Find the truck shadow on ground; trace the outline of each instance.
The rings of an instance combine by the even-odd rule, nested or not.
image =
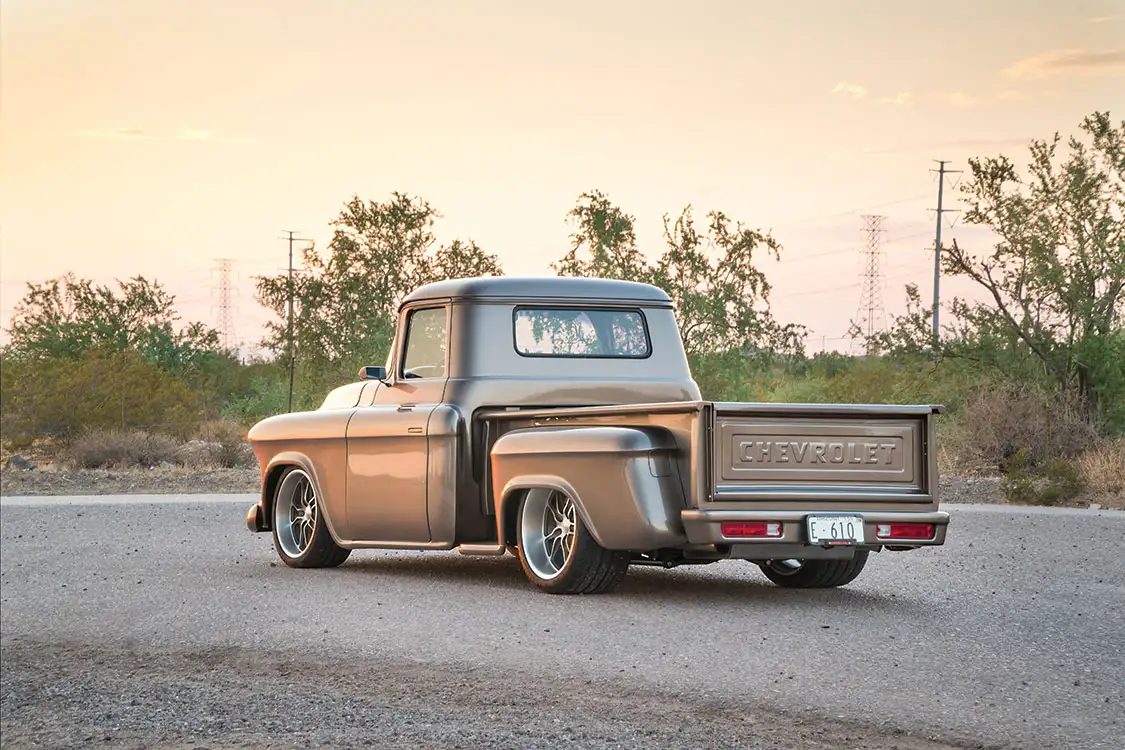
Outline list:
[[[751,562],[725,561],[707,566],[686,566],[669,570],[646,566],[632,566],[621,584],[614,591],[597,595],[597,599],[621,599],[636,603],[701,605],[734,604],[788,607],[805,603],[849,609],[894,612],[902,614],[927,612],[928,605],[892,591],[884,593],[861,587],[859,583],[835,589],[811,590],[783,589],[766,580]],[[469,587],[488,590],[525,591],[529,596],[544,597],[525,577],[517,560],[509,556],[498,558],[466,557],[454,554],[412,553],[393,555],[368,553],[354,556],[337,571],[343,575],[387,577],[459,589]]]

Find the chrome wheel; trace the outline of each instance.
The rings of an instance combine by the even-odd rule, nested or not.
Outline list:
[[[307,551],[313,540],[317,525],[318,513],[317,499],[310,477],[303,471],[296,469],[287,473],[277,493],[274,508],[274,527],[278,544],[284,553],[291,558],[298,558]]]
[[[544,489],[535,489],[528,492],[523,512],[520,538],[526,563],[535,575],[544,580],[554,579],[564,570],[572,555],[577,528],[577,512],[575,504],[565,493]]]

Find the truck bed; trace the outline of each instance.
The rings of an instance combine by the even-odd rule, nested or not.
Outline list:
[[[932,441],[934,416],[941,407],[922,405],[788,404],[693,401],[608,406],[488,410],[476,415],[487,425],[490,442],[507,431],[533,427],[595,425],[667,430],[677,445],[673,460],[681,480],[685,508],[720,510],[745,508],[750,504],[767,504],[777,510],[823,509],[936,511],[937,457]]]

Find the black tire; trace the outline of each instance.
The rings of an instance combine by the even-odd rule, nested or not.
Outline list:
[[[339,566],[349,557],[351,550],[338,546],[329,532],[317,489],[310,476],[298,467],[291,467],[284,472],[277,483],[271,507],[274,547],[283,562],[292,568],[323,568]],[[294,530],[291,512],[294,503],[289,494],[296,492],[302,493],[302,499],[308,500],[306,492],[311,493],[311,524],[307,518],[302,524],[305,528],[299,533]]]
[[[845,585],[853,581],[864,569],[868,556],[868,550],[857,550],[854,557],[848,560],[799,560],[800,565],[795,567],[787,564],[788,561],[777,560],[759,564],[766,577],[778,586],[789,588],[832,588]]]
[[[543,566],[529,559],[530,545],[537,544],[535,540],[525,539],[525,514],[529,512],[529,499],[532,507],[536,505],[537,493],[549,493],[554,496],[571,500],[561,493],[544,489],[537,489],[526,492],[521,500],[516,525],[518,556],[523,570],[528,579],[541,590],[553,594],[596,594],[608,592],[617,586],[625,576],[632,557],[628,551],[608,550],[600,546],[590,533],[578,513],[573,515],[573,541],[563,564],[553,576],[546,577],[535,569]]]

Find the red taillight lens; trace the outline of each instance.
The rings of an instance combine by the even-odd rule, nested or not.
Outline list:
[[[878,523],[876,527],[876,536],[880,539],[933,539],[935,534],[935,524],[911,523]]]
[[[724,537],[761,538],[777,538],[782,536],[782,524],[778,522],[750,522],[726,521],[721,523],[721,532]]]

